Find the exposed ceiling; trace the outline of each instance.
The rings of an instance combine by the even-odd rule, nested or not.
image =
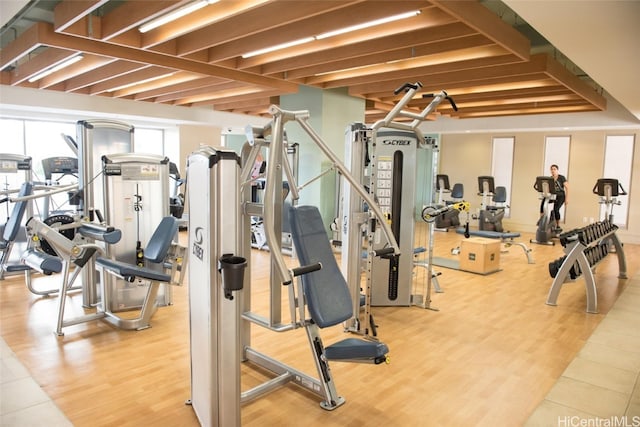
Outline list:
[[[132,1],[96,0],[66,0],[58,1],[33,1],[3,28],[0,56],[1,84],[157,103],[205,108],[254,115],[265,115],[270,104],[278,104],[280,95],[295,93],[300,84],[323,88],[347,88],[350,95],[366,99],[366,122],[372,122],[391,109],[399,96],[392,92],[406,82],[423,82],[422,94],[446,90],[459,107],[457,112],[443,103],[437,113],[460,118],[605,110],[607,104],[601,90],[581,70],[546,49],[536,49],[538,34],[518,31],[494,5],[502,2],[367,0],[320,1],[298,0],[222,0],[144,34],[138,30],[141,24],[195,0]],[[409,18],[324,38],[328,32],[411,11],[421,12]],[[35,74],[81,52],[83,59],[38,81],[28,82]],[[247,57],[249,52],[303,39],[308,41],[291,47]],[[416,97],[409,106],[419,113],[430,100]]]

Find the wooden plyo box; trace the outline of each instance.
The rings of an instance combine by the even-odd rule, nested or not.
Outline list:
[[[477,237],[471,237],[462,241],[460,253],[460,270],[483,274],[487,274],[495,272],[500,269],[500,241],[492,239]]]

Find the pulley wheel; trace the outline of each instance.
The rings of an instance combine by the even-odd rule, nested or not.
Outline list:
[[[47,218],[42,222],[50,227],[54,228],[73,223],[74,221],[73,217],[68,215],[61,214],[57,215],[54,215]],[[58,255],[50,244],[43,237],[40,241],[40,246],[42,250],[46,253],[54,256],[58,256]],[[70,228],[68,229],[60,230],[59,233],[68,239],[73,240],[75,233],[75,228]]]

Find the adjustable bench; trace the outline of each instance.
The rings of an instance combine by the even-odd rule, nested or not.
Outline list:
[[[520,233],[514,232],[501,232],[495,231],[473,230],[468,230],[469,235],[488,238],[493,239],[500,239],[505,245],[507,247],[514,245],[520,246],[523,250],[527,258],[529,264],[533,264],[534,261],[531,255],[531,249],[527,247],[524,243],[520,242],[515,242],[513,239],[521,236]],[[459,228],[455,231],[459,234],[465,234],[467,231],[463,228]]]
[[[322,269],[301,276],[304,297],[311,317],[307,327],[312,344],[317,353],[317,359],[372,363],[378,364],[387,361],[388,347],[382,342],[353,338],[348,338],[323,349],[317,328],[331,327],[345,321],[353,316],[353,307],[349,289],[334,256],[319,210],[313,206],[295,206],[290,208],[289,215],[293,242],[301,265],[321,263]]]

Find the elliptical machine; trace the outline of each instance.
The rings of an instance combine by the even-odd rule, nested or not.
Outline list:
[[[553,245],[556,243],[551,240],[556,234],[557,222],[549,205],[556,200],[556,195],[554,181],[553,177],[543,176],[538,176],[535,181],[534,188],[540,195],[539,197],[543,202],[543,213],[540,217],[537,223],[536,238],[530,240],[530,243],[549,245]]]

